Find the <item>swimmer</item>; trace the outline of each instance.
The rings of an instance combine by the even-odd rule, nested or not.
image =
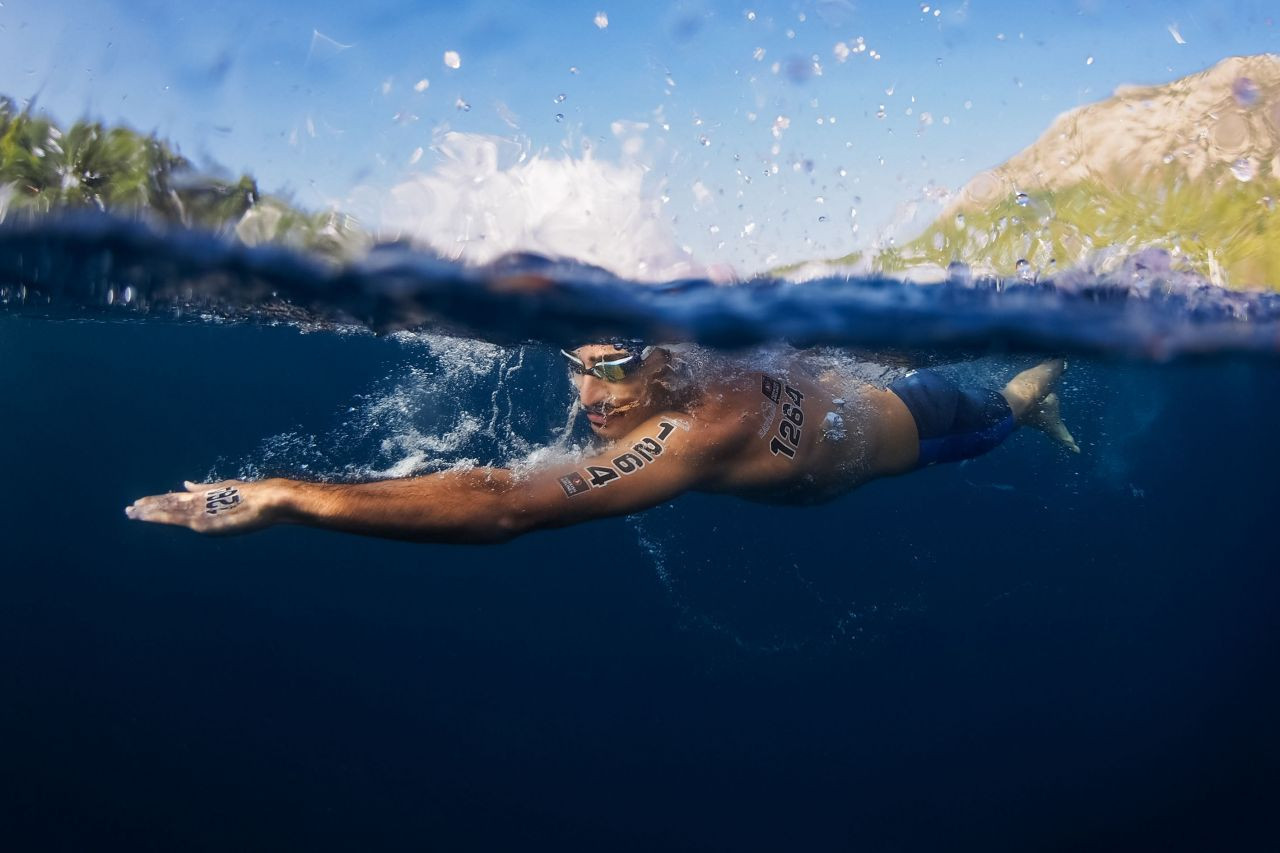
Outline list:
[[[243,533],[278,524],[296,524],[374,536],[424,542],[499,543],[528,532],[643,511],[688,491],[730,494],[758,501],[799,504],[828,500],[872,480],[978,456],[996,447],[1021,425],[1035,428],[1076,453],[1080,450],[1061,419],[1055,385],[1066,365],[1057,358],[1016,374],[1001,390],[961,388],[931,370],[914,371],[883,389],[827,374],[812,377],[795,365],[763,371],[694,362],[678,347],[590,344],[562,352],[586,418],[601,446],[591,457],[522,474],[503,468],[479,468],[358,484],[335,484],[276,479],[185,484],[186,491],[143,497],[124,510],[130,519],[181,526],[209,535]]]

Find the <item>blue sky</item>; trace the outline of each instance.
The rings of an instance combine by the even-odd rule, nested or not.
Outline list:
[[[676,239],[701,259],[753,270],[769,264],[840,254],[869,244],[933,187],[951,189],[1030,144],[1059,112],[1107,96],[1118,84],[1164,82],[1201,69],[1230,54],[1280,52],[1280,8],[1261,2],[1112,3],[1101,0],[1050,0],[1041,4],[1005,2],[645,2],[340,2],[159,2],[155,0],[0,0],[0,93],[39,98],[39,105],[63,121],[87,115],[161,134],[195,160],[253,173],[267,190],[287,190],[304,206],[346,205],[376,220],[378,194],[438,164],[433,144],[446,131],[510,138],[530,152],[642,164]],[[623,151],[628,135],[644,139],[640,150]],[[618,134],[615,121],[648,125]],[[445,65],[446,50],[458,53],[457,69]]]

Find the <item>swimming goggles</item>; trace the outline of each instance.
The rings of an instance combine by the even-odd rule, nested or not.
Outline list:
[[[643,364],[650,349],[647,348],[639,354],[626,351],[620,354],[596,361],[591,367],[587,367],[583,360],[567,350],[560,349],[561,353],[567,361],[571,373],[578,375],[591,375],[608,382],[622,381],[639,369]]]

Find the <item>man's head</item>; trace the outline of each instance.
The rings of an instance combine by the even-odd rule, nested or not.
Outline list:
[[[570,350],[562,350],[592,430],[599,436],[611,439],[620,437],[649,416],[665,401],[664,389],[654,381],[667,365],[668,359],[665,350],[652,347],[634,347],[629,344],[589,344]]]

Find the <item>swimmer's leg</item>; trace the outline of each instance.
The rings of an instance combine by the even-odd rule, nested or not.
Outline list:
[[[1078,451],[1059,415],[1057,397],[1050,392],[1066,365],[1060,360],[1050,360],[1017,375],[1000,391],[988,389],[962,389],[933,371],[925,370],[912,372],[888,387],[904,403],[914,419],[919,439],[918,467],[973,458],[995,448],[1022,423],[1037,428]]]
[[[1005,399],[1019,424],[1031,427],[1044,433],[1073,452],[1079,453],[1080,449],[1061,417],[1059,396],[1052,390],[1067,365],[1062,359],[1051,359],[1016,375],[1000,392]]]

